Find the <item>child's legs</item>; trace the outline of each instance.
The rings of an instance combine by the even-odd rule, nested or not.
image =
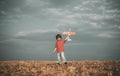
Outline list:
[[[58,61],[61,65],[61,60],[62,62],[61,57],[61,53],[57,53]]]
[[[63,62],[66,62],[66,59],[64,55],[64,52],[61,52],[61,55]]]

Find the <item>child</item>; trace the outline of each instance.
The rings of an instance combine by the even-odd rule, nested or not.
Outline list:
[[[54,52],[53,50],[54,53],[57,52],[57,55],[59,64],[63,63],[62,62],[62,59],[64,63],[67,64],[66,57],[65,59],[64,52],[64,43],[66,43],[66,42],[69,38],[70,35],[69,35],[64,39],[61,38],[63,37],[59,34],[56,35],[56,39],[57,41],[56,42]]]

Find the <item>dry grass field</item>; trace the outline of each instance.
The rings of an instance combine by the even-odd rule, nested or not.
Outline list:
[[[120,76],[120,61],[69,61],[68,64],[64,64],[58,65],[56,61],[0,61],[0,76]]]

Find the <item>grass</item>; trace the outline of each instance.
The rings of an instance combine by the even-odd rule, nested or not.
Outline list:
[[[120,61],[69,61],[68,64],[64,64],[58,65],[56,61],[0,61],[0,76],[120,76]]]

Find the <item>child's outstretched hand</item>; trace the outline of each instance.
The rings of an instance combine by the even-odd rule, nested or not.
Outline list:
[[[71,36],[71,34],[68,34],[68,36]]]

